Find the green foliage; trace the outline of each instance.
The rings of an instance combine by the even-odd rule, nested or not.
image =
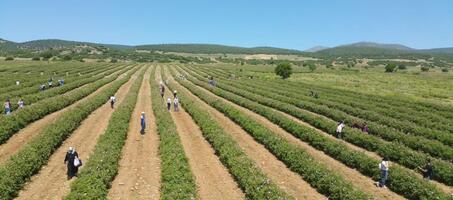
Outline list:
[[[119,61],[116,59],[111,59],[110,62],[113,63],[117,63]]]
[[[46,59],[49,59],[53,57],[54,56],[53,52],[49,51],[48,51],[41,53],[41,55],[40,56]]]
[[[256,140],[262,144],[271,152],[288,166],[292,170],[298,173],[308,182],[320,192],[332,199],[371,199],[368,195],[359,190],[333,172],[329,170],[324,166],[314,161],[312,157],[302,148],[296,145],[292,144],[268,129],[268,128],[256,121],[232,106],[215,99],[211,97],[201,90],[183,81],[178,81],[193,93],[207,103],[224,114],[240,126],[246,131]],[[210,87],[199,81],[189,78],[192,81],[196,84],[209,90],[217,95],[224,96],[225,93],[216,88]],[[263,196],[258,196],[258,199],[263,199]],[[269,199],[278,199],[277,197]]]
[[[0,144],[5,142],[16,132],[28,124],[41,118],[50,113],[61,109],[73,103],[82,98],[87,96],[102,86],[116,79],[120,75],[118,72],[116,75],[108,78],[99,80],[87,86],[75,91],[70,94],[66,95],[60,95],[41,101],[25,107],[19,111],[15,112],[10,116],[1,115],[0,119],[2,122],[0,126]]]
[[[301,110],[294,109],[294,106],[282,104],[280,101],[271,100],[255,94],[258,90],[252,93],[243,91],[222,83],[217,84],[218,88],[226,89],[231,92],[241,94],[239,96],[224,92],[211,90],[217,94],[225,98],[264,116],[290,133],[320,150],[351,167],[355,168],[363,174],[371,177],[376,180],[379,176],[379,171],[376,166],[379,160],[370,157],[360,152],[350,149],[344,143],[336,141],[330,138],[320,134],[315,130],[301,125],[293,121],[285,116],[260,105],[259,103],[275,108],[292,115],[296,116],[300,116]],[[415,176],[414,172],[408,170],[404,168],[395,166],[391,169],[388,187],[392,190],[410,199],[424,199],[428,198],[449,199],[446,194],[442,192],[433,185]],[[304,117],[303,120],[306,121],[320,129],[324,129],[328,134],[334,134],[336,123],[335,121],[327,122],[322,120],[323,118]],[[384,151],[387,155],[391,154],[390,158],[401,156],[401,158],[413,158],[413,155],[407,155],[402,153],[400,147],[402,146],[388,144],[376,145]],[[361,133],[352,131],[347,133],[345,131],[345,136],[350,142],[357,140],[354,144],[362,143],[371,146],[376,146],[372,141],[368,142],[363,140],[368,135]],[[441,174],[447,178],[450,174]],[[246,100],[244,97],[251,98]]]
[[[390,73],[394,72],[397,68],[397,66],[395,64],[391,63],[390,63],[386,65],[385,68],[385,72]]]
[[[426,66],[422,66],[421,69],[422,72],[428,72],[430,68],[431,67]]]
[[[449,71],[448,68],[442,68],[442,72],[448,72]]]
[[[109,121],[108,126],[104,133],[100,136],[94,150],[89,159],[85,162],[85,166],[79,175],[79,176],[71,185],[71,192],[64,198],[69,200],[88,199],[105,199],[108,193],[109,185],[114,178],[118,171],[119,161],[121,158],[121,152],[125,143],[129,127],[129,122],[137,100],[137,96],[143,79],[143,70],[141,70],[138,78],[133,83],[125,97],[123,102],[117,107]]]
[[[289,195],[279,189],[275,183],[271,182],[267,176],[257,167],[253,160],[247,157],[247,156],[232,137],[225,132],[221,126],[209,113],[204,110],[202,105],[191,97],[181,88],[170,84],[171,90],[178,88],[179,94],[184,101],[180,102],[202,130],[203,135],[211,145],[219,156],[222,163],[227,167],[229,171],[235,178],[240,186],[246,194],[249,199],[292,199]],[[202,99],[210,98],[203,94]],[[189,90],[193,91],[194,87],[190,87]],[[211,98],[209,102],[216,101]],[[186,83],[182,83],[186,87],[188,87]],[[201,95],[198,91],[197,96]]]
[[[40,57],[33,57],[32,60],[35,61],[40,61]]]
[[[308,67],[311,72],[315,71],[317,67],[315,64],[309,64]]]
[[[165,107],[165,102],[157,92],[159,89],[158,83],[154,80],[155,68],[153,68],[151,72],[151,79],[150,77],[152,107],[156,120],[157,130],[160,136],[159,150],[161,161],[161,188],[160,186],[161,195],[160,199],[164,200],[183,199],[194,199],[198,198],[197,194],[195,181],[193,176],[186,156],[177,131],[176,126],[170,114]]]
[[[73,58],[69,55],[65,55],[65,57],[64,55],[62,59],[65,61],[68,61],[72,59]]]
[[[351,126],[356,122],[363,120],[355,117],[350,116],[340,110],[345,108],[355,116],[367,117],[369,129],[369,133],[375,135],[393,143],[388,143],[371,135],[365,135],[354,129],[345,131],[346,136],[344,140],[361,147],[376,152],[382,156],[387,157],[411,169],[418,170],[418,167],[426,165],[427,156],[423,154],[408,148],[407,147],[426,152],[434,156],[447,160],[451,160],[453,155],[452,149],[448,146],[444,145],[437,141],[429,140],[423,137],[429,136],[434,139],[444,142],[450,146],[452,139],[448,133],[435,132],[411,125],[407,123],[400,123],[401,119],[390,121],[386,116],[398,111],[379,111],[386,115],[378,114],[374,116],[369,113],[359,111],[347,105],[340,105],[336,102],[342,101],[349,102],[359,102],[357,97],[345,99],[345,93],[340,93],[341,98],[333,97],[330,103],[324,100],[329,94],[336,93],[336,91],[326,91],[322,99],[315,100],[312,98],[299,95],[302,89],[299,84],[295,87],[290,84],[283,81],[281,87],[268,81],[259,84],[257,83],[241,82],[243,83],[233,82],[223,79],[221,83],[227,83],[231,86],[254,93],[252,100],[275,108],[292,115],[330,134],[335,134],[334,130],[327,126],[323,126],[322,123],[330,124],[334,128],[336,121],[345,120]],[[453,185],[453,167],[446,161],[431,158],[434,162],[437,169],[433,178],[448,185]],[[374,122],[375,121],[386,124],[395,124],[395,128],[406,130],[412,134],[415,133],[420,136],[409,135],[399,131]],[[306,110],[326,116],[335,121],[330,121],[305,111]],[[244,91],[229,89],[228,90],[242,96],[250,93]],[[276,103],[266,97],[280,101],[281,103]],[[389,149],[399,149],[398,152],[390,151],[386,151]],[[348,136],[354,135],[350,141]],[[304,109],[299,111],[297,107]],[[218,86],[225,88],[222,84]],[[276,106],[285,104],[285,106]]]
[[[14,57],[9,56],[5,58],[5,61],[10,61],[14,60]]]
[[[289,78],[290,77],[292,73],[292,69],[291,64],[287,62],[283,62],[283,63],[278,64],[275,69],[275,74],[279,76],[283,79]]]
[[[46,164],[52,152],[54,152],[62,143],[81,123],[89,114],[99,107],[105,104],[106,99],[110,96],[113,95],[117,89],[129,79],[121,79],[112,83],[110,86],[98,94],[88,99],[85,103],[77,105],[75,108],[64,113],[57,120],[46,127],[39,134],[23,147],[21,149],[18,153],[14,155],[7,161],[0,166],[0,187],[2,191],[0,194],[0,199],[11,199],[16,196],[18,192],[29,179],[40,170],[42,166]]]
[[[407,69],[406,65],[404,64],[399,64],[398,67],[399,70],[403,70]]]

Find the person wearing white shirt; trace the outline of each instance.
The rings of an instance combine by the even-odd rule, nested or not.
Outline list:
[[[336,134],[337,138],[341,139],[342,137],[342,130],[345,126],[344,121],[341,121],[338,125],[336,130]]]
[[[381,177],[380,181],[376,183],[378,187],[381,187],[386,188],[386,186],[385,185],[388,178],[389,164],[388,158],[384,157],[382,161],[379,164],[379,168],[381,172]]]
[[[177,111],[175,112],[179,111],[179,101],[178,97],[175,97],[174,100],[174,111]]]
[[[116,100],[116,97],[115,96],[111,96],[110,99],[111,108],[112,108],[113,110],[114,106]]]

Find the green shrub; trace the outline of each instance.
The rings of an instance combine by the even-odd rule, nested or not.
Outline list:
[[[40,57],[33,57],[32,60],[35,61],[40,61]]]
[[[14,57],[9,56],[5,58],[5,61],[10,61],[14,60]]]
[[[449,71],[448,68],[442,68],[442,72],[448,72]]]
[[[78,178],[71,184],[71,192],[64,198],[69,200],[88,199],[105,199],[108,193],[109,185],[113,180],[118,171],[119,161],[121,158],[121,152],[125,143],[129,127],[130,118],[136,104],[138,94],[144,75],[143,71],[139,71],[140,75],[133,83],[125,97],[123,102],[119,105],[112,115],[105,132],[100,136],[93,152],[88,160],[86,161],[85,166],[80,173]]]
[[[421,69],[422,72],[428,72],[430,68],[431,67],[426,66],[422,66]]]
[[[283,79],[289,78],[291,76],[292,72],[292,70],[291,63],[287,62],[284,62],[277,65],[274,71],[276,75],[280,76]]]
[[[386,65],[385,68],[385,72],[390,73],[394,72],[395,71],[397,67],[396,64],[390,63]]]

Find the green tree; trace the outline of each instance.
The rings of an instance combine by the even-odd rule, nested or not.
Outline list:
[[[429,71],[430,67],[426,66],[422,66],[421,69],[421,71],[425,72]]]
[[[394,72],[397,67],[395,64],[391,63],[390,63],[386,65],[385,68],[385,72],[390,73]]]
[[[14,60],[14,57],[9,56],[5,58],[5,61],[10,61]]]
[[[442,68],[442,72],[448,72],[449,71],[448,68]]]
[[[41,53],[41,57],[42,57],[46,60],[50,59],[52,56],[53,58],[53,56],[52,52],[48,51]]]
[[[290,63],[288,62],[285,62],[278,64],[276,68],[275,69],[275,74],[279,76],[283,78],[281,79],[285,79],[290,77],[292,73],[292,68]]]
[[[315,71],[317,67],[316,65],[312,63],[313,64],[309,64],[308,67],[309,68],[311,72]]]
[[[33,57],[32,60],[35,61],[39,61],[40,59],[40,57]]]
[[[406,65],[404,64],[400,64],[399,66],[398,64],[398,69],[403,70],[407,69]]]
[[[73,58],[69,55],[65,55],[63,58],[64,61],[68,61],[72,59]]]

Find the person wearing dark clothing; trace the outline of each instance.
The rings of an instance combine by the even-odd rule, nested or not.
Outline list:
[[[168,97],[167,100],[167,109],[169,112],[171,108],[171,104],[172,102],[170,97]]]
[[[426,165],[424,169],[421,169],[423,173],[424,178],[428,180],[431,180],[434,174],[434,167],[431,161],[432,160],[428,160],[428,163]]]
[[[369,129],[368,131],[368,127],[366,123],[365,123],[362,129],[362,130],[364,133],[368,133]]]
[[[177,91],[175,89],[173,92],[174,98],[178,97],[177,96]]]
[[[165,89],[164,85],[162,83],[160,92],[162,99],[164,97]]]
[[[64,163],[67,164],[67,176],[69,181],[73,176],[77,177],[78,169],[80,167],[81,163],[80,158],[79,160],[78,154],[73,147],[70,147],[65,157]],[[75,163],[76,158],[79,162],[80,163],[76,166],[77,163]]]
[[[145,133],[146,123],[145,116],[145,112],[142,112],[141,115],[141,128],[140,133],[143,134]]]

